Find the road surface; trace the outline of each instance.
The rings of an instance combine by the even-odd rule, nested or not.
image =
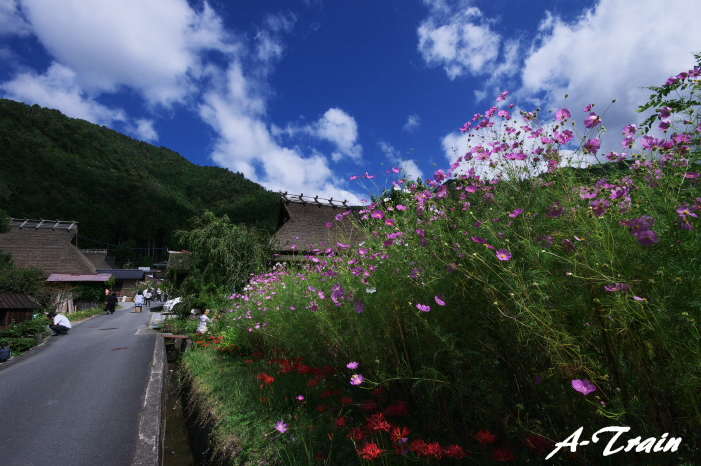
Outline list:
[[[139,434],[140,417],[144,407],[144,399],[151,370],[157,334],[151,329],[149,322],[154,316],[146,306],[143,313],[134,313],[133,303],[120,303],[121,308],[112,315],[99,315],[74,326],[66,336],[49,337],[48,343],[33,354],[16,361],[7,367],[0,367],[0,466],[116,466],[132,464]]]

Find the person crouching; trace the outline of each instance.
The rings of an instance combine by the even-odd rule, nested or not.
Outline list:
[[[54,312],[51,312],[46,316],[53,321],[49,326],[52,330],[54,332],[53,336],[60,335],[67,335],[69,329],[71,329],[71,324],[67,317],[61,314],[58,314]]]

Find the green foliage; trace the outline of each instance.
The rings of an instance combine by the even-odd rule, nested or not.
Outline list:
[[[254,227],[232,223],[226,215],[220,218],[211,212],[207,211],[191,220],[191,229],[187,231],[178,231],[178,238],[187,249],[190,266],[190,274],[181,287],[184,293],[194,295],[183,308],[216,307],[216,302],[220,302],[223,294],[234,292],[243,288],[251,274],[260,273],[266,270],[268,261],[271,256],[270,239],[267,233]]]
[[[33,338],[21,337],[19,338],[13,338],[8,340],[13,356],[17,356],[27,351],[36,345],[36,340]]]
[[[32,268],[26,269],[17,267],[12,264],[2,264],[0,267],[0,293],[14,293],[34,295],[40,292],[43,288],[45,284],[45,278],[42,270],[37,268]]]
[[[79,221],[80,247],[86,248],[103,247],[103,242],[126,246],[111,251],[121,261],[131,260],[148,265],[155,260],[163,260],[164,246],[175,247],[173,232],[184,227],[188,219],[206,209],[218,215],[226,215],[235,223],[253,225],[272,232],[276,225],[279,197],[236,173],[223,168],[197,166],[171,150],[135,140],[112,130],[80,120],[68,118],[57,111],[0,99],[0,202],[8,207],[10,216]]]

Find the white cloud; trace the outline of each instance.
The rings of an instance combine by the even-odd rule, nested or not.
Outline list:
[[[412,180],[416,180],[420,178],[424,179],[424,175],[415,160],[412,160],[407,157],[402,155],[399,151],[390,144],[384,141],[380,141],[378,146],[392,166],[400,168],[403,171],[400,175]]]
[[[354,194],[341,188],[346,182],[335,177],[326,158],[317,151],[306,157],[299,149],[282,147],[275,141],[268,126],[263,120],[264,102],[244,77],[240,63],[233,63],[222,81],[223,85],[207,93],[200,107],[200,115],[219,135],[211,156],[213,161],[219,165],[242,173],[248,178],[274,190],[318,195],[322,197],[348,200],[356,204],[358,200]],[[326,137],[345,147],[355,147],[349,142],[356,139],[344,137],[344,124],[332,124],[346,121],[343,112],[333,112],[333,108],[315,126],[318,130],[324,127]]]
[[[23,9],[38,39],[56,61],[76,72],[79,85],[90,91],[115,91],[121,86],[128,86],[140,92],[149,103],[166,105],[183,100],[193,89],[190,79],[198,74],[201,67],[199,54],[206,50],[234,51],[235,47],[228,43],[220,19],[205,2],[201,12],[194,11],[185,0],[123,0],[119,2],[95,2],[91,0],[62,0],[59,8],[53,0],[22,0]]]
[[[122,110],[109,108],[97,102],[83,92],[77,82],[77,75],[73,70],[54,62],[42,76],[33,72],[27,72],[19,74],[11,81],[0,84],[4,97],[29,104],[38,104],[44,107],[59,109],[69,117],[83,119],[101,125],[110,125],[117,121],[126,121],[126,116]]]
[[[358,138],[358,129],[355,119],[340,109],[336,108],[331,108],[313,125],[308,130],[319,139],[326,140],[334,144],[337,150],[332,153],[332,160],[338,161],[345,157],[358,161],[362,155],[362,146],[356,143]]]
[[[428,64],[443,66],[450,80],[467,74],[478,75],[489,68],[490,73],[475,94],[489,106],[501,90],[512,89],[511,99],[528,111],[541,107],[541,114],[547,118],[547,111],[567,106],[583,131],[584,107],[595,102],[594,110],[601,115],[608,131],[602,135],[602,152],[621,151],[621,130],[625,125],[642,121],[644,117],[635,111],[646,102],[652,92],[644,87],[662,84],[670,76],[689,69],[694,65],[693,44],[701,44],[701,30],[696,23],[701,14],[701,3],[696,0],[669,0],[662,10],[658,1],[640,0],[633,5],[629,0],[600,0],[573,20],[567,21],[550,12],[545,12],[535,36],[527,40],[525,36],[505,37],[490,29],[498,23],[484,16],[466,1],[458,5],[442,0],[423,0],[429,7],[429,16],[419,27],[419,48]],[[460,146],[461,136],[452,134],[444,137],[443,146],[447,159],[454,160],[453,148]],[[460,42],[471,31],[480,39],[470,46],[474,49],[465,59],[460,55],[471,45]],[[455,15],[460,7],[462,14]]]
[[[408,132],[412,132],[413,131],[420,126],[421,122],[421,121],[420,117],[416,114],[412,114],[407,117],[407,120],[403,127],[403,130]]]
[[[7,36],[11,35],[26,36],[31,34],[31,27],[26,21],[19,7],[19,0],[0,0],[0,36]]]
[[[497,59],[499,55],[501,39],[500,35],[493,31],[490,25],[490,20],[484,17],[481,11],[475,7],[468,7],[455,11],[451,14],[445,14],[446,5],[440,2],[433,5],[433,12],[418,28],[419,43],[418,48],[427,64],[438,66],[442,66],[451,80],[467,74],[476,75],[483,74]]]
[[[142,119],[137,119],[136,122],[136,127],[132,130],[140,140],[151,143],[158,141],[158,134],[154,127],[154,123],[152,120]]]
[[[627,0],[601,0],[595,7],[587,11],[574,22],[568,23],[555,16],[547,15],[541,23],[540,34],[525,60],[522,75],[523,86],[515,95],[525,101],[531,96],[540,96],[534,103],[548,109],[556,109],[565,104],[572,109],[573,115],[581,122],[586,115],[581,111],[589,103],[598,103],[595,109],[600,115],[613,99],[619,99],[604,115],[604,124],[609,130],[604,140],[610,150],[620,151],[620,130],[627,124],[640,121],[641,117],[635,111],[639,105],[645,103],[652,92],[642,87],[662,84],[670,76],[690,68],[694,63],[692,55],[693,45],[701,43],[701,30],[696,22],[701,15],[701,3],[696,0],[668,0],[662,10],[658,1],[639,0],[633,5]],[[567,103],[563,97],[569,93]]]

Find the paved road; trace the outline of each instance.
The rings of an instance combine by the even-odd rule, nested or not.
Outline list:
[[[47,345],[36,353],[0,370],[0,466],[118,466],[131,464],[137,441],[140,416],[154,352],[156,334],[150,329],[149,322],[156,314],[149,313],[146,307],[141,315],[134,313],[133,303],[120,303],[121,307],[114,315],[93,317],[73,327],[66,336],[50,337]]]

